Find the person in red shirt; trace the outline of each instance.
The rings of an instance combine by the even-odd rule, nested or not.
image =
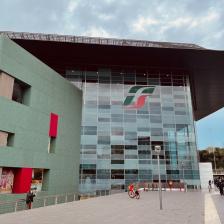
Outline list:
[[[129,191],[134,191],[134,186],[135,185],[131,184],[129,186]]]
[[[135,196],[136,194],[138,197],[139,193],[139,192],[136,185],[136,188],[134,184],[130,184],[129,187],[129,192],[133,192]]]

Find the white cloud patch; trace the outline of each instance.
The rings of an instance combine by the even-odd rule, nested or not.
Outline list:
[[[159,23],[159,21],[153,18],[146,18],[142,16],[140,16],[137,20],[137,21],[133,23],[133,27],[134,31],[139,32],[145,32],[147,31],[147,27],[154,25],[158,25]]]
[[[109,37],[107,38],[112,37],[113,37],[113,35],[109,33],[105,30],[101,28],[93,27],[92,26],[89,30],[83,33],[84,36],[97,37],[106,37],[104,38]]]
[[[100,14],[99,13],[98,18],[105,21],[108,21],[114,18],[114,16],[109,14],[110,15],[106,14]]]
[[[160,20],[155,18],[149,17],[145,17],[141,16],[134,22],[132,26],[135,32],[147,32],[151,27],[156,26],[157,26],[158,31],[163,32],[167,31],[166,30],[174,28],[179,29],[187,29],[200,28],[200,26],[206,26],[213,23],[217,22],[220,17],[219,13],[212,11],[204,15],[198,16],[200,17],[194,16],[186,16],[175,18],[167,18],[166,22],[162,19]]]
[[[69,13],[73,13],[78,6],[79,4],[79,0],[70,0],[68,4],[68,5],[67,9]]]

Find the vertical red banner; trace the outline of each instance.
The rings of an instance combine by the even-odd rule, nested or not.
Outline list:
[[[51,137],[57,137],[58,125],[58,115],[53,113],[51,113],[50,116],[50,120],[49,135]]]
[[[26,193],[30,190],[32,178],[32,168],[17,168],[19,169],[15,169],[14,178],[13,187],[12,192],[15,193],[19,194],[20,193]]]

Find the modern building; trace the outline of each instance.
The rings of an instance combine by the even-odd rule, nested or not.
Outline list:
[[[201,188],[208,191],[209,183],[210,180],[213,184],[214,182],[213,174],[212,163],[210,162],[200,162],[199,165],[199,169],[201,184]],[[211,186],[214,187],[214,185]]]
[[[78,191],[80,140],[81,110],[82,106],[82,92],[50,68],[15,43],[6,37],[0,36],[0,202],[6,197],[14,199],[14,197],[25,196],[19,194],[28,192],[32,187],[42,191],[41,194],[61,195],[70,194],[72,198]],[[14,193],[11,195],[3,193],[5,193]]]
[[[156,156],[154,150],[157,145],[161,146],[160,161],[162,182],[172,181],[177,182],[185,181],[188,185],[195,186],[200,185],[196,138],[194,122],[223,107],[224,101],[222,96],[224,65],[223,67],[224,51],[209,50],[193,44],[168,43],[132,40],[55,35],[7,32],[1,32],[7,37],[61,75],[56,78],[60,81],[55,91],[63,92],[65,105],[55,103],[58,109],[69,111],[69,119],[80,119],[81,125],[80,165],[79,174],[79,194],[89,194],[98,195],[107,194],[111,191],[126,189],[127,185],[132,182],[150,183],[158,181],[158,174]],[[82,109],[82,120],[72,105],[76,105],[77,98],[68,103],[67,98],[74,98],[69,89],[71,85],[65,84],[62,88],[62,83],[68,83],[65,79],[69,80],[74,86],[83,92]],[[79,145],[77,127],[68,122],[69,126],[63,125],[65,129],[69,129],[63,142],[73,148],[72,142]],[[40,81],[37,85],[45,84],[43,75],[39,72],[23,78],[24,82],[29,78],[34,77]],[[28,61],[26,65],[32,69],[32,64]],[[75,167],[80,162],[74,161]],[[7,49],[4,54],[7,56]],[[43,97],[39,97],[40,102]],[[45,155],[40,155],[45,159]]]

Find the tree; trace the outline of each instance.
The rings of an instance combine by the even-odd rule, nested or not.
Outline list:
[[[224,148],[220,148],[216,147],[214,149],[210,147],[204,150],[199,151],[199,156],[200,162],[211,162],[212,164],[213,169],[215,169],[215,168],[214,159],[216,164],[216,169],[224,169]]]

